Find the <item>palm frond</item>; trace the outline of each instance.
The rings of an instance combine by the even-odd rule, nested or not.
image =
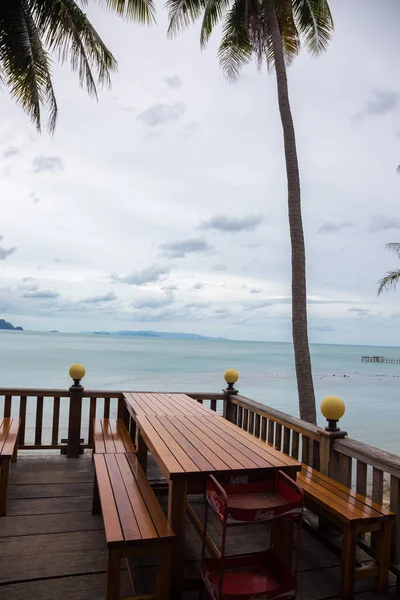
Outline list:
[[[389,243],[385,245],[385,247],[387,250],[395,252],[399,257],[400,255],[400,243],[395,243]]]
[[[51,51],[57,51],[62,62],[69,61],[73,70],[78,72],[80,84],[86,87],[88,93],[97,97],[95,78],[93,74],[93,68],[97,71],[98,84],[110,86],[111,81],[109,72],[117,69],[117,62],[85,15],[74,0],[29,0],[35,20],[43,34],[47,45]]]
[[[246,0],[235,0],[232,7],[225,17],[222,35],[222,40],[218,52],[219,61],[224,72],[228,79],[233,80],[237,79],[241,68],[251,60],[253,49],[249,36],[249,30],[246,26]]]
[[[294,18],[300,35],[304,40],[305,44],[312,53],[316,54],[326,49],[331,37],[334,26],[332,17],[327,0],[292,0]]]
[[[57,106],[51,81],[50,64],[50,59],[42,44],[39,30],[32,16],[28,0],[3,0],[0,4],[0,61],[2,78],[9,88],[12,95],[30,116],[39,131],[41,127],[41,105],[47,105],[49,109],[49,129],[53,132],[57,113]]]
[[[230,0],[207,0],[205,7],[201,30],[201,35],[200,39],[202,48],[207,44],[209,38],[214,28],[220,21],[226,13],[228,9],[230,4]]]
[[[384,277],[377,283],[379,283],[378,292],[378,296],[384,291],[389,291],[387,290],[395,289],[400,279],[400,269],[395,271],[388,271]]]
[[[155,8],[152,0],[103,0],[110,9],[120,15],[143,24],[151,24],[155,22]]]
[[[277,15],[281,32],[282,45],[285,58],[286,64],[290,65],[293,59],[299,54],[301,45],[299,35],[293,13],[293,7],[292,0],[285,0],[280,2],[277,8]]]
[[[201,15],[206,5],[206,0],[167,0],[166,7],[168,8],[169,16],[168,36],[172,37],[178,34],[180,31],[196,21]]]

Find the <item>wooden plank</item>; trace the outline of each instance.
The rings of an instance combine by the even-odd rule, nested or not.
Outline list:
[[[310,463],[310,439],[304,435],[302,435],[302,463],[309,465]]]
[[[103,417],[107,419],[109,418],[110,414],[110,398],[104,398],[104,408]]]
[[[94,450],[96,453],[100,453],[105,454],[105,445],[104,441],[102,424],[100,419],[95,419],[93,427],[93,434]]]
[[[14,498],[9,507],[8,512],[8,516],[39,515],[47,515],[56,514],[59,521],[62,520],[61,514],[70,513],[75,513],[80,511],[84,513],[90,513],[92,502],[92,495],[87,496],[50,498]]]
[[[255,415],[253,411],[249,411],[249,417],[248,432],[253,435],[254,431],[254,425]]]
[[[177,419],[183,428],[192,434],[196,440],[197,447],[210,462],[215,470],[226,470],[243,468],[243,465],[239,461],[234,458],[230,452],[230,447],[225,447],[223,442],[219,445],[216,443],[214,433],[209,431],[203,424],[203,421],[192,420],[192,418],[180,416]]]
[[[383,501],[383,482],[384,480],[383,475],[383,471],[377,468],[373,468],[372,489],[372,500],[376,503],[381,505]]]
[[[376,510],[362,500],[350,494],[342,488],[344,486],[339,486],[335,480],[331,479],[329,481],[325,478],[321,477],[321,474],[317,471],[310,468],[302,471],[302,474],[309,480],[318,484],[353,506],[365,513],[366,518],[380,519],[382,517],[382,513]]]
[[[13,453],[18,440],[19,424],[19,418],[12,418],[10,419],[5,419],[5,421],[8,421],[8,428],[6,438],[3,445],[1,452],[2,456],[7,457],[12,457]],[[0,446],[1,448],[1,441]]]
[[[159,504],[147,480],[142,478],[140,487],[130,467],[126,455],[122,454],[117,454],[115,458],[117,464],[123,481],[125,485],[125,489],[130,502],[134,517],[142,539],[151,539],[158,538],[158,533],[154,525],[146,504],[142,496],[142,487],[148,487],[153,495],[152,502]],[[125,542],[133,541],[137,541],[138,534],[135,526],[133,538],[128,538],[125,531]],[[122,526],[123,525],[122,514],[120,514]],[[135,455],[133,460],[138,461]],[[136,470],[140,467],[137,464]]]
[[[261,416],[258,414],[255,415],[255,420],[254,433],[255,437],[260,438],[261,420]]]
[[[155,495],[153,490],[149,484],[147,477],[140,465],[135,454],[127,453],[125,457],[140,489],[140,492],[145,503],[154,525],[160,538],[167,538],[172,537],[174,533]]]
[[[119,425],[116,419],[109,419],[108,423],[112,434],[116,453],[124,453],[126,450],[124,442],[120,433],[120,426],[125,429],[125,427],[121,418]]]
[[[267,456],[267,460],[272,463],[275,467],[282,468],[285,466],[300,468],[299,463],[288,456],[252,436],[238,428],[228,421],[223,420],[218,424],[221,428],[230,430],[231,435],[233,435],[253,451],[263,458]],[[215,425],[215,420],[213,424]]]
[[[289,428],[285,427],[284,426],[283,437],[283,446],[282,451],[287,454],[291,453],[290,452],[290,437],[291,431]]]
[[[0,538],[5,538],[15,536],[25,536],[54,533],[52,534],[82,531],[99,530],[103,530],[103,523],[101,517],[88,518],[88,515],[80,511],[64,513],[61,519],[59,514],[42,514],[10,516],[9,514],[1,519]],[[4,543],[3,539],[0,543]]]
[[[367,492],[367,464],[361,461],[357,460],[356,463],[356,489],[357,493],[363,495],[361,496],[366,496]]]
[[[201,470],[187,453],[175,439],[169,430],[170,422],[163,416],[159,415],[159,419],[156,415],[148,415],[148,421],[159,435],[167,446],[171,455],[173,455],[186,472],[198,472]]]
[[[12,396],[11,395],[7,395],[5,396],[4,405],[4,416],[5,418],[9,418],[11,415],[12,400]]]
[[[93,430],[94,426],[94,421],[96,417],[97,398],[93,397],[94,398],[90,398],[89,413],[88,435],[88,443],[93,446],[94,438]]]
[[[313,460],[313,466],[316,470],[320,470],[320,442],[316,441],[317,440],[312,440]]]
[[[138,420],[140,428],[141,434],[148,448],[156,459],[160,469],[168,480],[172,472],[176,474],[185,472],[183,468],[175,457],[170,451],[168,447],[158,433],[151,424],[146,416],[143,414],[138,416]]]
[[[131,438],[124,422],[122,419],[118,419],[117,422],[119,433],[123,442],[125,452],[135,452],[136,448],[134,443]]]
[[[364,443],[346,437],[346,438],[335,440],[335,449],[341,453],[366,463],[389,474],[400,478],[400,457],[396,455],[386,452]]]
[[[36,485],[32,484],[22,485],[15,485],[11,482],[9,489],[9,498],[41,498],[64,497],[87,496],[92,494],[93,490],[93,482],[70,484],[40,484]]]
[[[338,465],[339,469],[339,473],[338,473],[340,481],[344,485],[349,488],[351,487],[352,473],[352,458],[344,455],[339,455]]]
[[[390,483],[390,508],[396,515],[393,527],[392,535],[391,540],[391,561],[396,564],[400,563],[400,480],[392,475]]]
[[[105,448],[105,453],[114,453],[116,452],[113,434],[110,425],[110,418],[104,418],[100,420],[103,432],[103,436]]]
[[[27,398],[26,396],[21,396],[20,399],[19,415],[20,419],[20,425],[18,442],[20,446],[24,445],[25,443],[25,436],[26,420]]]
[[[299,439],[300,435],[298,432],[294,431],[292,433],[292,448],[291,455],[296,461],[299,457]]]
[[[215,434],[216,443],[221,444],[242,466],[248,469],[261,468],[271,468],[275,465],[267,459],[268,454],[264,451],[264,455],[253,450],[250,444],[246,445],[241,438],[233,435],[231,430],[222,426],[230,422],[224,420],[220,423],[217,423],[213,420],[202,420],[202,427]],[[231,424],[241,435],[243,431]],[[249,440],[255,439],[247,432],[247,436]]]
[[[317,474],[319,478],[326,482],[330,483],[334,483],[335,487],[362,502],[376,511],[386,516],[391,516],[392,514],[390,510],[383,506],[376,503],[368,498],[363,496],[359,494],[355,491],[349,488],[327,476],[319,472]],[[313,469],[302,464],[302,472],[313,473]]]
[[[242,428],[243,424],[243,407],[239,406],[238,409],[237,426],[241,428]]]
[[[275,433],[275,442],[274,446],[276,450],[281,451],[282,447],[282,425],[278,423],[276,424]]]
[[[215,412],[216,412],[217,406],[217,400],[215,399],[211,399],[210,404],[210,409]]]
[[[261,426],[261,434],[260,438],[265,442],[266,442],[267,434],[267,419],[264,417],[262,417]]]
[[[197,448],[197,440],[192,438],[192,440],[187,439],[180,429],[176,428],[174,424],[176,417],[163,417],[159,416],[158,420],[165,428],[177,444],[185,453],[197,467],[199,471],[207,471],[205,472],[213,471],[214,467]],[[153,421],[149,419],[151,423]]]
[[[269,418],[268,423],[268,444],[271,446],[273,446],[274,442],[274,432],[275,424],[273,420]]]
[[[352,520],[363,520],[363,512],[353,507],[330,492],[326,488],[311,481],[300,472],[297,477],[297,482],[302,488],[307,498],[308,496],[317,504],[327,512],[332,514],[335,518],[344,523],[348,523]]]
[[[60,399],[59,397],[55,397],[53,401],[53,409],[52,432],[52,444],[56,445],[57,443],[58,445],[59,422],[60,408]]]
[[[95,467],[101,504],[105,531],[106,533],[107,543],[121,543],[124,539],[124,535],[121,526],[110,477],[109,476],[108,466],[105,459],[107,455],[103,454],[95,454],[93,458]]]
[[[249,412],[247,409],[243,409],[243,416],[242,429],[246,431],[246,432],[248,431],[249,417]]]
[[[42,437],[43,415],[43,403],[44,401],[42,396],[38,396],[36,404],[36,410],[35,433],[35,445],[41,445],[42,441]]]

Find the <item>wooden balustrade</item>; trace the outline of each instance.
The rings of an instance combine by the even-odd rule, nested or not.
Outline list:
[[[317,427],[299,419],[238,394],[224,394],[226,405],[225,416],[235,424],[265,442],[290,456],[318,469],[320,464],[319,441],[319,435]]]

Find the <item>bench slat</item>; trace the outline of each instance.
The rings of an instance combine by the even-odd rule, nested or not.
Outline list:
[[[132,472],[124,454],[117,454],[115,457],[119,467],[125,486],[140,532],[142,539],[153,539],[158,537],[158,533],[155,528],[152,519],[142,495],[141,490]],[[129,542],[129,540],[126,536],[124,541]],[[146,480],[146,486],[150,485]]]
[[[0,453],[2,457],[11,458],[14,451],[15,445],[17,443],[20,421],[19,419],[15,418],[6,418],[3,423],[4,427],[3,430],[5,437],[3,445]],[[0,448],[1,446],[1,440],[0,442]]]
[[[118,424],[116,419],[109,419],[108,422],[109,429],[111,432],[113,439],[115,449],[115,453],[125,453],[125,447]]]
[[[378,512],[361,501],[355,498],[347,492],[344,491],[334,485],[334,480],[329,481],[325,481],[319,477],[319,473],[314,470],[312,472],[304,470],[302,474],[306,476],[311,481],[316,483],[320,485],[336,495],[337,497],[342,499],[365,513],[366,518],[380,518],[382,515],[382,513]]]
[[[104,456],[108,471],[110,481],[114,497],[115,504],[118,511],[120,522],[124,537],[124,540],[137,541],[142,539],[141,533],[127,493],[123,479],[117,463],[115,454],[105,454]]]
[[[155,495],[137,458],[136,454],[125,454],[131,470],[140,488],[142,496],[158,533],[158,537],[170,537],[174,535],[172,528],[163,511]]]
[[[94,447],[96,453],[103,453],[104,455],[105,449],[105,448],[103,436],[103,432],[101,423],[99,419],[94,419],[93,435],[93,439]]]
[[[323,487],[311,482],[308,478],[298,473],[297,480],[302,488],[306,496],[309,495],[311,499],[342,522],[348,523],[351,521],[360,520],[362,519],[362,515],[361,511],[357,511],[357,509],[353,512],[350,506],[348,510],[345,502],[335,502],[335,498],[333,494],[324,489]]]
[[[107,541],[108,544],[117,543],[123,543],[124,538],[120,523],[119,518],[109,477],[104,454],[95,454],[93,458],[95,464],[97,481],[99,492],[106,535]]]
[[[104,418],[106,419],[101,419],[101,423],[102,425],[105,450],[106,453],[115,453],[115,446],[113,437],[110,425],[110,422],[108,418]]]
[[[136,449],[133,441],[129,434],[129,433],[123,419],[118,419],[117,422],[119,433],[122,439],[124,446],[124,452],[136,453]]]
[[[330,477],[319,472],[317,472],[318,477],[325,482],[330,482],[328,483],[334,484],[337,489],[362,502],[367,506],[371,508],[385,516],[394,517],[393,513],[385,507],[374,502],[368,498],[347,487],[331,478]],[[302,472],[316,472],[311,468],[306,465],[302,465]]]

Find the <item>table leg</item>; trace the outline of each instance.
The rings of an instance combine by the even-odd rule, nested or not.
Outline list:
[[[182,598],[183,588],[183,577],[185,542],[186,516],[187,490],[187,482],[185,478],[178,478],[169,481],[168,508],[168,517],[175,535],[172,558],[171,581],[171,589],[170,600],[178,600]]]
[[[137,458],[142,468],[145,473],[147,472],[147,459],[148,449],[139,429],[137,436],[137,453],[136,451]]]
[[[0,460],[0,516],[6,515],[7,504],[8,484],[9,471],[10,461],[9,459]]]

